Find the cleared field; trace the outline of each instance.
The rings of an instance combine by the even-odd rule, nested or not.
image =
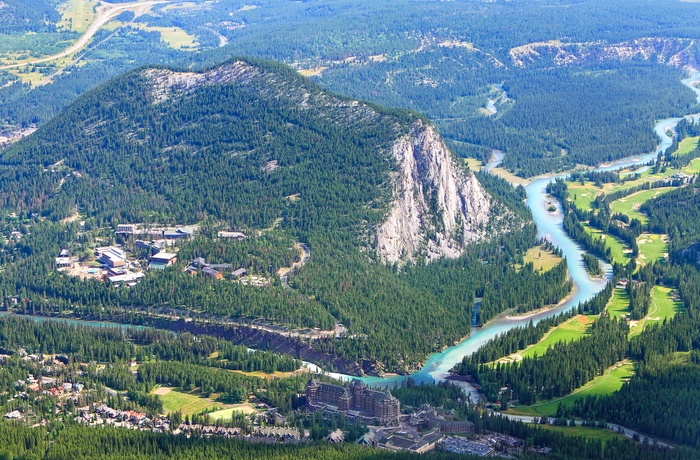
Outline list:
[[[278,371],[271,373],[266,373],[262,371],[253,371],[249,372],[238,370],[230,370],[230,372],[241,374],[248,376],[271,380],[277,378],[288,378],[303,372],[308,372],[308,370],[304,368],[296,371],[288,372],[284,372]]]
[[[673,154],[677,156],[682,156],[687,154],[697,149],[700,137],[687,137],[681,141],[676,152]]]
[[[638,335],[649,325],[658,323],[671,318],[683,310],[684,306],[682,302],[674,299],[672,288],[661,286],[654,286],[652,293],[652,304],[649,312],[646,317],[638,321],[634,321],[630,323],[630,336]]]
[[[612,257],[614,261],[622,264],[626,264],[629,258],[628,249],[621,240],[617,239],[616,237],[604,234],[600,230],[592,228],[587,223],[581,223],[587,233],[591,235],[599,235],[599,238],[604,238],[606,247],[610,248]]]
[[[631,219],[637,219],[646,224],[648,221],[648,217],[644,214],[638,211],[639,207],[645,202],[652,198],[662,195],[674,189],[673,187],[665,187],[663,188],[659,188],[641,191],[612,202],[610,206],[613,213],[619,213],[627,215]]]
[[[559,325],[544,336],[542,340],[519,353],[523,358],[527,357],[540,356],[544,355],[550,347],[558,343],[578,340],[589,333],[590,326],[594,320],[594,317],[579,315]]]
[[[543,272],[548,271],[561,262],[563,259],[557,255],[541,246],[536,246],[529,249],[523,257],[524,264],[532,263],[536,271]]]
[[[700,158],[696,158],[688,165],[684,167],[681,171],[687,174],[700,174]]]
[[[577,208],[584,210],[590,210],[595,199],[599,195],[603,193],[603,189],[597,187],[592,183],[588,182],[584,185],[581,185],[580,182],[568,182],[569,197]]]
[[[246,414],[252,414],[258,412],[249,404],[239,404],[229,408],[209,413],[209,417],[213,420],[230,420],[234,412]]]
[[[562,433],[568,436],[576,436],[603,441],[607,441],[615,439],[625,439],[624,435],[621,434],[614,431],[603,428],[597,428],[578,426],[571,427],[548,425],[535,425],[540,428],[550,431]]]
[[[666,235],[656,234],[648,234],[646,233],[641,235],[637,238],[637,242],[639,249],[639,256],[638,261],[642,264],[646,265],[646,264],[665,260],[665,257],[668,252],[668,238]]]
[[[606,309],[609,315],[616,318],[623,316],[629,312],[629,296],[626,290],[621,288],[616,288],[613,293],[613,296],[608,305]]]
[[[480,171],[483,166],[483,163],[479,160],[475,158],[465,158],[464,160],[465,162],[469,167],[472,171]]]
[[[163,408],[165,413],[181,411],[183,415],[190,415],[199,413],[206,410],[223,407],[223,405],[215,402],[210,399],[201,397],[192,393],[186,393],[166,387],[159,387],[152,391],[151,394],[158,394],[163,404]]]
[[[160,35],[162,40],[167,43],[170,48],[181,50],[189,50],[196,51],[199,45],[196,37],[187,33],[185,30],[177,27],[160,27],[152,26],[142,23],[131,23],[129,27],[151,32],[158,32]]]
[[[318,67],[309,69],[304,69],[299,71],[300,74],[306,77],[316,76],[320,76],[327,68],[328,67],[320,66],[322,67]]]
[[[610,394],[620,389],[625,381],[632,377],[634,373],[634,363],[628,362],[624,362],[616,365],[606,370],[605,374],[595,379],[567,396],[540,403],[530,406],[524,406],[512,408],[507,412],[517,415],[540,416],[544,415],[551,416],[556,415],[557,407],[561,403],[568,407],[572,407],[576,400],[589,396]]]
[[[602,187],[598,187],[592,182],[586,181],[583,185],[579,182],[567,182],[570,198],[579,209],[586,210],[590,210],[594,201],[596,196],[602,193],[609,194],[616,191],[629,189],[643,184],[648,182],[652,182],[670,177],[678,171],[673,168],[667,168],[665,172],[661,172],[654,174],[651,173],[651,169],[639,173],[640,178],[619,184],[613,183],[603,184]],[[691,175],[695,169],[700,170],[700,159],[696,159],[690,164],[681,170]],[[637,174],[631,170],[630,174]]]
[[[81,33],[85,33],[91,24],[95,19],[97,15],[95,9],[97,2],[90,0],[68,0],[62,5],[58,9],[62,16],[61,20],[58,24],[59,28],[73,31]]]

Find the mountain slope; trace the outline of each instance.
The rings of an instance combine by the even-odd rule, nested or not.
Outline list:
[[[408,198],[417,199],[411,217],[391,214],[376,232],[384,260],[396,262],[403,252],[409,260],[422,251],[433,257],[460,255],[466,243],[484,238],[482,227],[490,221],[489,198],[474,176],[459,169],[434,129],[415,116],[406,113],[394,114],[367,104],[331,95],[285,68],[237,61],[201,73],[179,72],[167,69],[145,69],[126,75],[86,96],[29,140],[4,153],[2,163],[13,170],[24,168],[33,177],[20,188],[6,186],[3,207],[25,206],[57,221],[68,216],[76,207],[104,222],[154,220],[178,223],[200,221],[209,216],[239,227],[267,228],[280,216],[287,225],[301,230],[377,224],[388,207],[392,193],[396,198],[394,209]],[[406,155],[420,157],[415,169],[407,171],[397,155],[412,143],[416,146]],[[391,234],[391,226],[407,224],[398,234]]]
[[[0,290],[14,293],[20,286],[24,298],[42,297],[44,308],[57,312],[67,308],[84,316],[133,320],[137,312],[166,312],[174,308],[215,318],[233,318],[243,328],[254,319],[283,331],[290,328],[318,328],[331,331],[339,322],[348,328],[347,337],[310,340],[312,349],[361,363],[369,372],[384,369],[402,371],[412,368],[429,353],[451,344],[468,333],[471,327],[475,292],[482,294],[487,279],[502,285],[491,302],[503,310],[530,302],[515,286],[546,280],[532,272],[510,268],[524,250],[535,242],[534,228],[524,224],[528,216],[510,210],[493,196],[513,195],[513,202],[522,202],[523,196],[507,185],[488,193],[474,175],[457,163],[433,127],[418,115],[403,111],[393,111],[328,93],[284,65],[239,59],[200,73],[162,68],[141,69],[122,76],[82,96],[71,107],[29,137],[5,150],[0,161],[0,207],[31,222],[31,234],[18,245],[27,258],[7,265],[0,283]],[[204,236],[182,245],[178,268],[149,274],[131,289],[114,288],[98,281],[79,282],[68,275],[52,273],[53,256],[63,247],[112,238],[116,223],[151,222],[166,224],[202,224]],[[226,264],[238,252],[246,260],[253,256],[258,272],[272,281],[269,287],[252,287],[187,275],[182,270],[192,257],[205,255]],[[304,242],[312,256],[283,286],[276,272],[289,255],[290,241]],[[241,228],[251,237],[245,244],[216,242],[216,229]],[[86,225],[59,222],[75,216],[76,208]],[[484,322],[499,311],[490,311],[479,316]],[[468,245],[480,245],[480,250],[466,251]],[[433,261],[428,267],[410,261]]]

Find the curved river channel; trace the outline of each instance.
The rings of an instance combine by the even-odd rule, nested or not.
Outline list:
[[[442,352],[431,355],[422,369],[408,376],[394,376],[385,378],[372,376],[360,378],[367,384],[373,386],[392,386],[396,383],[409,377],[419,383],[444,380],[452,368],[461,361],[463,357],[472,354],[481,346],[498,335],[514,327],[523,326],[532,321],[536,323],[540,320],[577,307],[579,303],[590,299],[603,289],[612,276],[612,267],[608,264],[602,263],[605,273],[603,279],[591,280],[583,265],[581,247],[565,234],[562,224],[563,216],[556,201],[546,197],[546,186],[557,177],[565,177],[566,173],[559,176],[548,177],[535,180],[526,186],[527,202],[538,228],[538,236],[549,240],[561,249],[567,260],[569,273],[574,282],[574,291],[571,297],[556,307],[527,317],[509,318],[501,315],[480,328],[473,328],[469,336],[457,345],[447,348]],[[667,131],[672,131],[681,118],[670,118],[659,121],[653,128],[660,139],[660,143],[656,151],[639,156],[622,159],[610,164],[600,166],[597,170],[612,170],[634,165],[645,164],[656,158],[658,153],[667,149],[672,144],[672,138],[667,135]],[[700,71],[681,81],[696,93],[700,103],[700,90],[694,87],[700,80]],[[493,160],[484,167],[488,170],[500,164],[503,158],[503,153],[495,150]],[[475,389],[463,382],[453,382],[460,384],[475,401]],[[358,377],[332,373],[328,375],[346,380]],[[557,211],[552,213],[547,211],[549,201],[557,206]]]
[[[567,236],[562,227],[563,217],[555,200],[546,197],[546,185],[557,177],[563,177],[567,174],[557,176],[547,177],[535,180],[526,187],[527,195],[527,202],[538,228],[538,236],[549,240],[561,249],[567,260],[569,273],[574,282],[574,293],[564,302],[553,308],[524,317],[511,318],[501,315],[480,328],[473,328],[469,336],[458,344],[430,356],[423,368],[408,376],[377,377],[373,376],[360,378],[370,386],[392,386],[400,381],[410,377],[417,382],[431,382],[444,380],[452,368],[461,361],[463,357],[473,353],[481,346],[498,335],[515,327],[525,325],[531,321],[536,322],[576,307],[581,302],[588,300],[602,290],[611,278],[611,265],[602,263],[606,275],[601,279],[594,280],[589,277],[583,265],[581,256],[583,252],[579,245]],[[656,158],[657,154],[670,146],[673,140],[666,133],[673,130],[681,118],[671,118],[662,120],[655,125],[654,129],[661,141],[657,150],[640,156],[627,158],[601,166],[596,170],[612,170],[634,165],[645,164]],[[700,90],[693,86],[700,83],[700,72],[695,72],[681,82],[696,92],[700,103]],[[93,326],[128,327],[132,326],[107,322],[74,320],[70,319],[69,323]],[[499,165],[503,158],[503,152],[494,151],[494,158],[484,167],[487,171]],[[456,382],[475,400],[479,397],[475,390],[465,382]],[[345,380],[357,378],[352,376],[328,372],[328,375]],[[59,318],[47,318],[35,316],[36,321],[52,320],[67,321]],[[314,371],[321,372],[320,367],[310,363],[304,365]],[[551,213],[546,210],[550,203],[557,205],[557,211]],[[691,118],[698,118],[700,115],[687,115]]]

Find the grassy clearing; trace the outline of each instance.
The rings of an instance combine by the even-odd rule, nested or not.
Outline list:
[[[592,228],[587,223],[582,223],[584,230],[591,235],[599,235],[599,238],[604,238],[606,247],[610,248],[612,257],[614,261],[625,265],[629,259],[629,250],[622,241],[615,237],[610,235],[604,234],[600,230]]]
[[[512,408],[508,412],[516,415],[537,416],[555,416],[559,402],[571,408],[576,400],[589,396],[610,394],[620,389],[625,381],[629,379],[634,373],[634,363],[628,362],[624,362],[616,365],[608,369],[602,376],[598,377],[565,397],[559,398],[529,406],[523,406]]]
[[[255,371],[249,372],[238,370],[230,370],[230,372],[241,374],[252,377],[271,380],[277,378],[288,378],[293,376],[301,372],[307,372],[306,369],[299,370],[290,372],[284,372],[278,371],[271,373],[267,373],[260,371]]]
[[[91,24],[93,23],[97,16],[95,9],[97,2],[90,0],[69,0],[60,6],[58,10],[61,14],[62,18],[58,25],[59,29],[75,31],[79,33],[85,33]]]
[[[563,259],[557,255],[541,246],[536,246],[529,249],[523,257],[524,264],[532,263],[536,271],[543,272],[548,271],[560,263]]]
[[[657,262],[665,260],[665,257],[668,252],[668,237],[665,235],[644,233],[637,238],[637,242],[639,249],[639,256],[638,260],[641,264],[645,265],[649,263]]]
[[[697,149],[700,137],[687,137],[681,141],[676,152],[673,154],[677,156],[682,156],[687,154]]]
[[[326,66],[322,66],[320,67],[312,68],[308,69],[304,69],[299,71],[300,74],[306,77],[319,76],[328,68]]]
[[[185,30],[177,27],[160,27],[152,26],[142,23],[132,23],[129,27],[151,32],[158,32],[160,35],[162,40],[167,43],[170,48],[181,50],[188,50],[197,51],[199,44],[196,37],[187,33]]]
[[[516,185],[521,185],[525,186],[529,184],[534,178],[526,179],[516,175],[509,171],[499,167],[495,167],[490,170],[490,174],[491,173],[500,177],[510,183]]]
[[[550,431],[555,431],[570,436],[575,436],[602,441],[609,441],[615,439],[625,439],[624,435],[608,429],[602,428],[597,428],[578,426],[571,427],[548,425],[535,425],[538,427]]]
[[[673,299],[673,289],[669,287],[659,286],[655,286],[652,292],[652,301],[657,307],[657,312],[652,316],[658,318],[659,322],[665,319],[674,317],[679,312],[683,311],[684,307],[683,302]]]
[[[465,162],[472,171],[479,171],[482,169],[483,165],[482,161],[479,160],[475,158],[465,158],[464,160]]]
[[[519,354],[524,358],[527,357],[540,356],[544,355],[550,347],[558,343],[575,341],[587,335],[590,330],[590,326],[594,320],[594,317],[582,315],[578,315],[556,327],[546,334],[541,341],[529,347]]]
[[[230,420],[234,412],[237,412],[245,414],[252,414],[258,412],[251,405],[246,403],[247,404],[238,404],[233,406],[226,409],[221,410],[209,413],[209,417],[213,420]]]
[[[670,177],[678,171],[672,168],[668,168],[664,173],[660,172],[652,175],[651,169],[639,173],[640,177],[637,179],[625,182],[620,184],[616,183],[603,184],[603,187],[598,187],[592,182],[586,181],[583,185],[579,182],[567,182],[570,198],[579,209],[586,210],[592,209],[592,204],[596,196],[602,193],[609,194],[617,191],[630,189],[648,182],[653,182]],[[692,170],[697,169],[700,171],[700,161],[696,162],[695,159],[690,165],[682,170],[689,174],[693,174]],[[636,174],[633,170],[630,174]]]
[[[613,294],[613,296],[608,305],[606,309],[609,315],[615,318],[623,316],[629,313],[629,296],[626,290],[621,288],[615,288]]]
[[[587,181],[585,185],[581,185],[580,182],[568,182],[569,197],[577,208],[584,210],[588,210],[592,209],[595,198],[603,192],[603,189],[598,188],[592,183]]]
[[[674,189],[673,187],[666,187],[641,191],[612,202],[610,206],[613,213],[619,213],[627,215],[631,219],[637,219],[646,224],[648,221],[648,217],[644,214],[638,211],[639,207],[645,202],[652,198],[662,195]]]
[[[165,387],[159,387],[152,391],[151,394],[158,394],[163,404],[163,408],[165,413],[181,411],[183,415],[190,415],[199,413],[203,411],[222,407],[225,406],[208,398],[203,398],[194,393],[186,393]]]
[[[683,172],[690,175],[695,174],[700,174],[700,158],[695,158],[697,159],[692,160],[692,162],[681,170]]]
[[[649,325],[661,323],[665,320],[672,318],[678,313],[682,311],[684,307],[683,303],[673,299],[673,289],[661,286],[654,286],[652,293],[652,304],[646,317],[638,321],[634,321],[630,322],[630,336],[634,336],[639,334]]]

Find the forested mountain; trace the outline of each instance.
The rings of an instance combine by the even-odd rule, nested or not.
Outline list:
[[[483,323],[505,309],[523,311],[557,302],[571,290],[564,264],[545,274],[536,273],[531,266],[515,270],[523,252],[537,242],[521,188],[514,189],[499,179],[478,177],[458,163],[429,122],[413,112],[388,110],[328,93],[284,65],[239,58],[201,73],[151,67],[134,71],[93,90],[31,136],[5,150],[0,161],[0,206],[26,220],[32,228],[13,254],[6,253],[6,270],[0,282],[3,294],[36,299],[27,312],[58,313],[69,310],[78,315],[135,321],[140,313],[169,306],[221,318],[260,319],[287,327],[317,327],[331,331],[338,322],[349,328],[349,337],[313,341],[314,349],[356,361],[379,361],[389,369],[404,370],[416,365],[426,354],[454,343],[470,331],[475,297],[484,297],[476,322]],[[113,228],[124,222],[173,224],[201,222],[206,229],[212,226],[244,229],[249,233],[280,232],[279,244],[295,240],[307,244],[312,254],[308,264],[293,274],[292,289],[283,288],[272,265],[257,263],[275,282],[264,290],[230,282],[216,283],[175,270],[152,274],[132,289],[117,289],[95,280],[79,281],[69,275],[52,273],[52,259],[59,250],[85,238],[84,230]],[[191,256],[219,250],[202,238],[180,246]],[[69,222],[77,215],[85,217],[84,227]],[[500,286],[498,290],[484,288],[491,282]]]
[[[365,243],[373,242],[374,225],[389,219],[376,230],[379,249],[392,263],[419,255],[459,255],[466,243],[483,239],[487,231],[496,232],[489,197],[474,175],[458,166],[440,138],[427,122],[408,112],[392,112],[326,93],[288,68],[273,64],[239,60],[200,73],[180,72],[167,69],[145,69],[128,74],[88,94],[31,138],[4,152],[2,156],[3,207],[13,211],[34,211],[55,221],[68,217],[77,208],[101,223],[144,221],[170,223],[202,221],[210,217],[237,227],[269,228],[277,218],[283,218],[286,226],[306,233],[323,227],[331,233],[340,230],[369,233]],[[385,217],[390,205],[395,208]]]
[[[283,61],[307,73],[331,90],[391,107],[401,107],[420,111],[433,120],[443,136],[461,142],[461,154],[488,158],[492,147],[507,152],[503,165],[525,177],[573,167],[577,164],[595,164],[652,150],[658,141],[650,127],[654,120],[689,112],[696,99],[679,81],[684,72],[698,63],[696,5],[672,0],[622,0],[579,2],[546,1],[526,2],[438,2],[347,0],[300,2],[271,0],[244,8],[235,3],[198,0],[177,8],[155,4],[145,15],[118,18],[96,34],[93,45],[64,68],[61,63],[48,62],[9,72],[0,71],[0,123],[12,126],[46,122],[85,90],[127,70],[149,63],[180,63],[183,67],[199,69],[239,55]],[[76,40],[79,33],[63,31],[23,37],[22,43],[0,40],[0,48],[8,57],[28,52],[37,57],[63,50],[54,44]],[[167,46],[165,29],[196,38],[202,54]],[[38,3],[35,13],[52,3],[46,0]],[[29,85],[39,77],[45,85]],[[5,77],[18,83],[4,85]],[[46,27],[53,28],[55,23],[47,20]],[[627,12],[638,12],[632,19]]]

